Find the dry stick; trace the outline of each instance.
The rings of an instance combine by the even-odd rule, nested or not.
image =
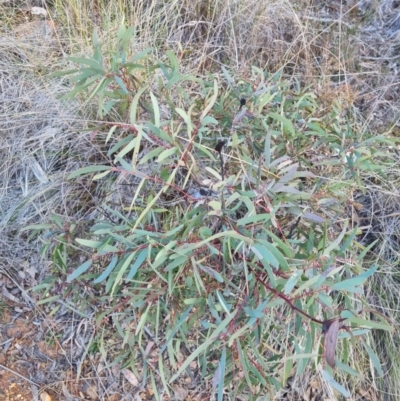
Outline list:
[[[0,367],[21,378],[38,387],[40,387],[41,386],[37,383],[31,380],[17,372],[7,367],[0,363]]]
[[[224,163],[222,153],[221,151],[219,154],[220,155],[221,169],[221,175],[223,181],[224,179]]]
[[[215,150],[219,153],[220,157],[221,175],[222,180],[224,180],[224,174],[225,176],[224,169],[224,163],[222,154],[222,150],[225,145],[228,142],[225,140],[221,140],[223,141],[218,142],[215,148]]]

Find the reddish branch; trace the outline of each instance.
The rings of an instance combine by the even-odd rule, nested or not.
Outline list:
[[[280,298],[286,302],[292,310],[293,310],[297,313],[302,315],[314,322],[322,325],[324,322],[317,319],[313,317],[296,306],[295,306],[289,298],[282,293],[273,288],[269,285],[260,277],[256,271],[249,266],[250,269],[254,274],[258,281],[262,283],[267,290],[271,292],[276,296]]]

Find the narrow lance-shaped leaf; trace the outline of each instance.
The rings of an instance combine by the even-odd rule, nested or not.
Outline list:
[[[69,283],[73,280],[77,278],[81,275],[88,270],[92,263],[92,260],[88,260],[81,265],[73,272],[67,277],[67,282],[69,282]]]
[[[95,284],[100,283],[106,279],[111,273],[115,267],[118,261],[118,257],[116,256],[114,256],[111,261],[107,267],[99,277],[92,282]]]
[[[147,86],[143,86],[137,93],[134,98],[131,105],[130,112],[130,122],[132,125],[135,124],[136,120],[137,108],[139,101],[139,100],[141,96],[147,88]]]
[[[133,279],[133,278],[136,274],[139,268],[147,257],[148,253],[148,248],[144,248],[146,249],[141,250],[136,260],[132,266],[128,275],[126,279],[129,280]]]
[[[344,396],[346,397],[350,397],[350,395],[349,391],[344,388],[343,386],[336,382],[330,374],[326,371],[322,371],[322,373],[327,382]]]
[[[177,379],[181,374],[188,366],[194,360],[212,344],[216,345],[215,344],[217,340],[220,333],[228,326],[231,321],[235,316],[238,310],[234,310],[231,314],[226,317],[209,336],[206,341],[205,341],[186,359],[175,374],[170,380],[170,384]],[[163,351],[161,349],[160,353]]]
[[[335,357],[337,341],[338,334],[340,326],[340,320],[337,318],[330,320],[324,321],[322,331],[325,335],[324,342],[324,355],[327,362],[330,367],[335,368]]]
[[[202,113],[201,118],[200,116],[200,121],[204,120],[203,119],[208,113],[211,109],[215,103],[217,99],[218,93],[218,87],[217,80],[214,80],[214,93],[213,95],[208,102],[207,106],[205,108]]]
[[[215,375],[214,374],[213,385],[214,385],[215,381],[218,385],[218,401],[222,401],[223,399],[223,393],[224,383],[226,364],[226,347],[224,347],[221,354],[221,358]]]
[[[370,346],[364,341],[363,342],[364,348],[365,348],[374,366],[375,367],[379,377],[383,377],[384,373],[380,364],[379,360],[377,356]]]
[[[67,179],[69,180],[78,176],[87,174],[95,172],[111,170],[111,167],[109,166],[98,165],[96,166],[92,166],[86,167],[79,169],[72,173],[68,175]]]

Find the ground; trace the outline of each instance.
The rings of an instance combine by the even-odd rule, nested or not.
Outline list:
[[[9,300],[7,303],[7,309],[2,316],[0,322],[0,342],[2,345],[2,352],[0,355],[0,398],[9,401],[28,401],[37,399],[39,386],[37,387],[32,379],[34,377],[40,376],[39,372],[45,373],[51,366],[52,361],[57,357],[57,348],[44,340],[37,341],[38,333],[38,327],[33,324],[35,319],[32,313],[23,313],[12,311],[14,307]],[[43,389],[41,401],[58,398],[45,398],[51,396],[52,393],[48,390]]]

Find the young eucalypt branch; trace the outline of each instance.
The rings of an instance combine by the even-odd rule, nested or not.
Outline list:
[[[333,368],[335,367],[335,356],[337,343],[338,333],[341,328],[348,328],[340,325],[346,319],[338,316],[325,320],[320,320],[312,316],[298,307],[283,293],[273,288],[263,280],[263,279],[250,265],[249,268],[254,274],[257,280],[270,292],[274,295],[280,298],[296,313],[309,319],[309,320],[322,326],[322,333],[324,336],[324,356],[329,366]]]

